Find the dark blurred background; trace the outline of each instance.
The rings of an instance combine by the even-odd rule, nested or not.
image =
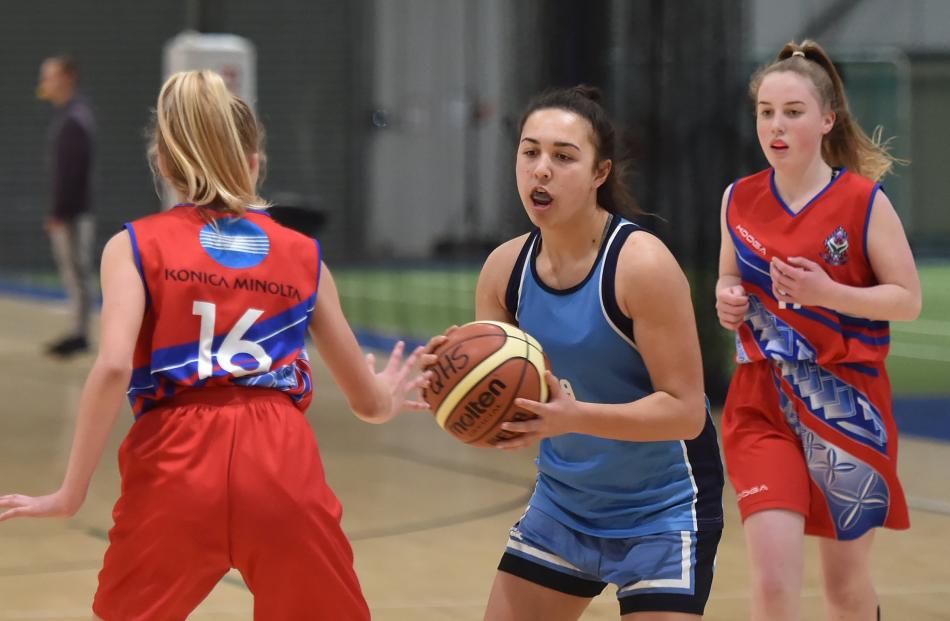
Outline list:
[[[896,154],[913,162],[884,181],[923,266],[932,266],[924,285],[936,291],[950,281],[950,210],[946,207],[944,146],[950,141],[950,40],[943,26],[950,23],[950,3],[933,0],[819,0],[788,2],[781,0],[347,0],[167,0],[46,0],[32,3],[4,3],[0,11],[0,191],[5,204],[0,237],[0,281],[11,287],[56,287],[42,222],[47,209],[46,133],[51,109],[34,95],[39,62],[48,55],[69,54],[80,63],[82,90],[90,97],[99,122],[96,206],[99,246],[124,222],[161,208],[145,159],[145,128],[163,76],[162,48],[180,32],[231,33],[249,40],[256,52],[256,109],[268,132],[268,175],[262,190],[290,222],[319,236],[341,288],[347,313],[368,345],[399,336],[419,339],[472,318],[474,276],[493,245],[525,231],[528,225],[515,189],[513,166],[520,112],[530,96],[547,87],[589,83],[605,89],[607,107],[624,131],[624,144],[634,163],[633,193],[651,215],[641,222],[665,239],[691,278],[706,362],[708,392],[720,398],[731,370],[729,336],[716,324],[712,289],[716,278],[721,192],[732,180],[766,166],[754,138],[752,111],[746,92],[749,75],[790,39],[815,38],[841,66],[855,115],[868,132],[882,124]],[[950,377],[950,299],[911,330],[895,336],[896,386],[925,368],[935,377]],[[908,391],[929,391],[907,380]]]

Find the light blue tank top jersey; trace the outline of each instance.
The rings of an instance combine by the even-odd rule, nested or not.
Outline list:
[[[624,538],[669,531],[721,530],[723,524],[722,501],[723,475],[714,425],[707,409],[705,428],[697,439],[686,441],[630,442],[579,434],[567,434],[542,440],[537,461],[539,473],[530,506],[579,531],[599,537]],[[628,236],[640,227],[619,217],[611,216],[599,254],[589,274],[580,284],[562,291],[546,286],[536,274],[536,258],[542,241],[538,229],[530,234],[518,258],[507,287],[506,304],[520,327],[537,338],[551,361],[552,371],[580,402],[627,403],[653,393],[648,372],[633,340],[633,323],[618,307],[614,287],[618,254]]]

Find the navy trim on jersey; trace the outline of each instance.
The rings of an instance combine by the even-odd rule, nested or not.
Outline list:
[[[621,224],[617,226],[611,225],[611,230],[619,228],[614,239],[610,242],[610,246],[604,259],[601,286],[601,298],[608,319],[620,333],[626,335],[633,341],[633,320],[622,312],[617,302],[615,289],[617,264],[620,252],[629,235],[641,229],[636,225],[631,223],[627,225]],[[612,233],[608,232],[608,238]]]
[[[318,240],[314,238],[314,242],[316,246],[316,286],[314,292],[315,296],[319,294],[319,288],[322,272],[322,265],[321,246]]]
[[[696,488],[695,515],[697,531],[703,531],[709,529],[721,529],[724,522],[722,503],[722,490],[724,486],[724,476],[715,426],[710,414],[708,397],[704,397],[706,403],[705,422],[702,432],[695,438],[684,441],[687,458],[687,463],[691,466],[694,483]],[[712,463],[711,467],[698,468],[694,466]]]
[[[872,377],[879,377],[879,371],[874,367],[859,363],[853,362],[848,362],[846,363],[842,363],[842,366],[846,367]]]
[[[520,291],[526,258],[533,243],[535,238],[539,235],[540,231],[536,227],[528,236],[519,254],[510,276],[508,284],[506,288],[505,301],[506,309],[513,318],[517,318],[517,313],[520,300]]]
[[[245,333],[245,339],[259,343],[269,340],[306,321],[315,308],[316,296],[313,294],[304,300],[280,313],[252,325]],[[153,350],[151,354],[151,362],[152,374],[188,367],[187,374],[197,373],[197,360],[194,353],[198,348],[198,339],[193,341]],[[292,351],[292,345],[285,345],[281,348],[276,348],[270,353],[275,360],[285,356]],[[212,340],[212,351],[217,352],[228,335],[223,333],[214,336]],[[219,375],[220,366],[215,365],[215,375]]]
[[[741,180],[741,178],[738,178],[730,184],[729,191],[726,203],[726,228],[729,229],[728,222],[729,218],[728,217],[730,207],[732,203],[733,195],[737,185]]]
[[[838,321],[843,325],[851,327],[863,328],[868,330],[877,331],[889,328],[889,322],[885,320],[874,320],[866,318],[847,315],[833,310],[834,309],[828,309],[833,311],[837,317]]]
[[[844,326],[831,320],[820,314],[803,307],[802,308],[794,309],[793,312],[819,322],[828,327],[840,333],[844,338],[855,339],[863,343],[871,345],[884,345],[890,342],[889,336],[875,337],[844,329]]]
[[[738,254],[740,241],[734,233],[729,221],[730,221],[729,215],[733,201],[733,196],[737,185],[742,179],[740,178],[733,181],[729,188],[729,192],[726,203],[725,223],[725,227],[729,234],[731,239],[733,240],[734,249]],[[740,269],[740,278],[741,276],[741,267]],[[737,263],[737,269],[739,267]]]
[[[864,226],[863,237],[863,248],[865,259],[870,266],[870,256],[867,243],[868,241],[868,235],[869,227],[874,201],[878,191],[882,190],[881,185],[876,183],[872,188],[867,208],[867,213]]]
[[[134,260],[138,272],[142,281],[145,293],[146,301],[146,309],[150,306],[151,301],[149,289],[146,280],[140,252],[134,229],[131,223],[125,223],[123,226],[129,233]]]
[[[702,616],[710,594],[714,575],[717,549],[722,535],[721,529],[712,531],[700,531],[696,533],[696,554],[694,574],[695,582],[692,595],[688,596],[670,593],[639,593],[635,591],[628,594],[618,594],[621,616],[641,612],[678,612]]]
[[[536,270],[536,258],[540,251],[541,243],[537,245],[535,251],[531,253],[530,262],[530,268],[535,281],[540,288],[549,293],[560,296],[569,295],[581,289],[591,278],[596,271],[599,264],[604,253],[610,234],[620,220],[613,214],[609,214],[609,219],[600,247],[593,263],[589,271],[583,280],[569,288],[565,289],[557,289],[549,286],[541,279]],[[543,239],[538,233],[539,241],[543,243]]]
[[[877,337],[846,329],[848,327],[864,328],[870,330],[881,330],[889,326],[888,322],[873,320],[857,317],[846,317],[832,309],[823,309],[835,315],[837,322],[805,307],[788,309],[800,315],[819,322],[841,334],[844,338],[855,339],[868,345],[884,345],[890,342],[889,336],[881,336]],[[757,286],[766,295],[772,299],[776,299],[772,291],[772,280],[767,271],[768,263],[763,260],[734,235],[730,228],[730,234],[734,242],[737,260],[750,267],[753,271],[742,274],[743,279]]]
[[[782,207],[791,217],[795,218],[804,212],[835,184],[838,179],[842,178],[847,171],[847,168],[833,169],[833,172],[837,171],[827,185],[806,203],[797,213],[792,211],[787,205],[781,197],[775,184],[775,171],[772,167],[770,174],[770,187],[773,195]]]

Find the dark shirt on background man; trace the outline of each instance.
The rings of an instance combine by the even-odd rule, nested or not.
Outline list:
[[[51,217],[63,221],[71,221],[81,214],[88,212],[92,209],[92,170],[95,136],[95,122],[90,106],[84,98],[76,96],[64,106],[57,109],[50,126],[49,138],[52,169],[52,202]]]

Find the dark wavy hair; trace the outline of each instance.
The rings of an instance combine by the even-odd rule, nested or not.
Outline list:
[[[529,116],[538,110],[549,109],[559,109],[571,112],[586,119],[591,125],[593,132],[593,142],[596,152],[595,165],[599,166],[603,161],[612,160],[612,168],[606,180],[597,190],[597,204],[610,213],[632,219],[644,213],[628,190],[626,182],[630,172],[630,164],[628,160],[618,156],[617,132],[601,103],[601,91],[595,87],[581,84],[573,87],[547,90],[532,99],[527,106],[522,115],[518,130],[520,135]]]

